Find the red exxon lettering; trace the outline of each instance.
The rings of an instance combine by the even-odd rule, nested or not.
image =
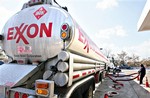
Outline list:
[[[89,53],[89,47],[90,49],[89,42],[85,39],[84,43],[85,45],[84,49],[87,49],[87,53]]]
[[[78,29],[79,33],[79,37],[78,40],[83,43],[84,39],[84,37],[80,30],[81,29]]]
[[[13,38],[13,34],[14,28],[12,27],[13,28],[9,28],[8,31],[7,40],[12,40]]]
[[[27,31],[27,35],[29,38],[33,38],[37,36],[38,32],[39,29],[37,24],[32,24],[28,27]],[[31,28],[32,29],[34,29],[34,32],[32,32],[34,34],[31,34]]]
[[[41,38],[45,36],[44,35],[45,33],[46,37],[51,37],[52,33],[52,23],[49,23],[48,28],[45,23],[41,23],[41,24],[40,26],[36,24],[32,24],[28,25],[27,23],[25,26],[25,23],[23,23],[19,26],[8,28],[7,39],[8,40],[12,40],[16,39],[16,43],[19,43],[21,39],[25,44],[29,44],[28,39],[27,41],[27,37],[30,38],[34,38],[38,36]]]
[[[49,23],[49,27],[48,29],[44,23],[42,23],[41,26],[40,33],[40,37],[43,37],[43,33],[44,31],[47,37],[51,37],[51,34],[53,34],[49,32],[52,32],[52,23]]]
[[[83,49],[87,49],[87,53],[89,53],[90,46],[88,41],[85,36],[81,33],[80,29],[78,29],[79,31],[79,36],[78,40],[85,45]]]
[[[16,39],[17,36],[18,34],[18,38],[17,40],[16,43],[18,43],[20,41],[21,38],[23,42],[26,44],[29,44],[28,41],[26,39],[23,34],[26,29],[28,25],[26,25],[23,27],[24,23],[21,24],[21,26],[19,28],[18,27],[15,27],[16,30],[17,32],[16,32],[14,39]],[[22,31],[21,31],[22,28]],[[22,27],[23,27],[23,28]]]

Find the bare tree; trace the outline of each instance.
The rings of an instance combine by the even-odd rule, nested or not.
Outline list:
[[[138,56],[134,54],[132,56],[133,65],[135,66],[136,64],[139,60],[139,56]]]
[[[146,58],[142,60],[141,59],[141,63],[142,63],[148,67],[150,67],[150,57],[149,57],[147,58]]]
[[[118,53],[119,60],[120,58],[120,64],[126,65],[125,64],[125,63],[127,59],[127,53],[124,51],[122,51],[119,55]]]

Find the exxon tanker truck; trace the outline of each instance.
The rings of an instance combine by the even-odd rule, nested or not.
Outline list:
[[[31,0],[24,4],[21,10],[9,19],[5,25],[0,36],[0,39],[2,43],[2,48],[3,50],[9,58],[9,62],[4,64],[0,65],[0,98],[93,98],[93,92],[95,89],[95,83],[102,81],[103,76],[104,72],[107,67],[108,59],[103,55],[99,49],[90,39],[82,29],[71,16],[68,12],[66,7],[62,7],[54,0]]]

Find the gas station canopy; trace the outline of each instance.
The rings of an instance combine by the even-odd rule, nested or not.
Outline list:
[[[138,27],[138,31],[143,31],[150,30],[150,0],[147,0],[147,1],[144,8],[142,13],[138,22],[137,29]]]

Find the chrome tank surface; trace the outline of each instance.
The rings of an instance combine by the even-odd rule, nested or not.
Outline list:
[[[72,26],[72,19],[68,13],[69,12],[67,12],[61,8],[46,4],[42,4],[44,5],[39,5],[27,8],[22,10],[9,19],[4,28],[2,32],[2,33],[4,37],[3,46],[4,51],[5,49],[6,54],[12,57],[16,60],[23,60],[38,61],[42,61],[48,59],[46,58],[51,58],[55,56],[60,52],[63,47],[63,42],[60,37],[60,35],[61,25],[64,23],[68,23],[71,28]]]
[[[104,55],[102,53],[99,48],[88,36],[76,22],[74,21],[75,28],[74,32],[74,36],[72,40],[69,44],[67,48],[68,50],[74,52],[72,53],[78,54],[82,56],[83,56],[96,60],[101,61],[107,63],[108,61],[107,57]]]
[[[65,48],[66,50],[76,54],[90,58],[96,60],[104,62],[108,61],[106,57],[103,55],[99,49],[75,21],[70,15],[70,14],[63,9],[62,8],[46,4],[41,4],[43,5],[38,5],[24,9],[13,16],[6,24],[2,32],[4,37],[3,46],[3,47],[6,52],[6,54],[12,57],[16,60],[30,60],[31,62],[36,61],[43,61],[56,56]],[[60,36],[61,28],[62,24],[66,23],[70,26],[69,27],[70,33],[69,31],[70,36],[69,40],[66,40],[64,44]]]

